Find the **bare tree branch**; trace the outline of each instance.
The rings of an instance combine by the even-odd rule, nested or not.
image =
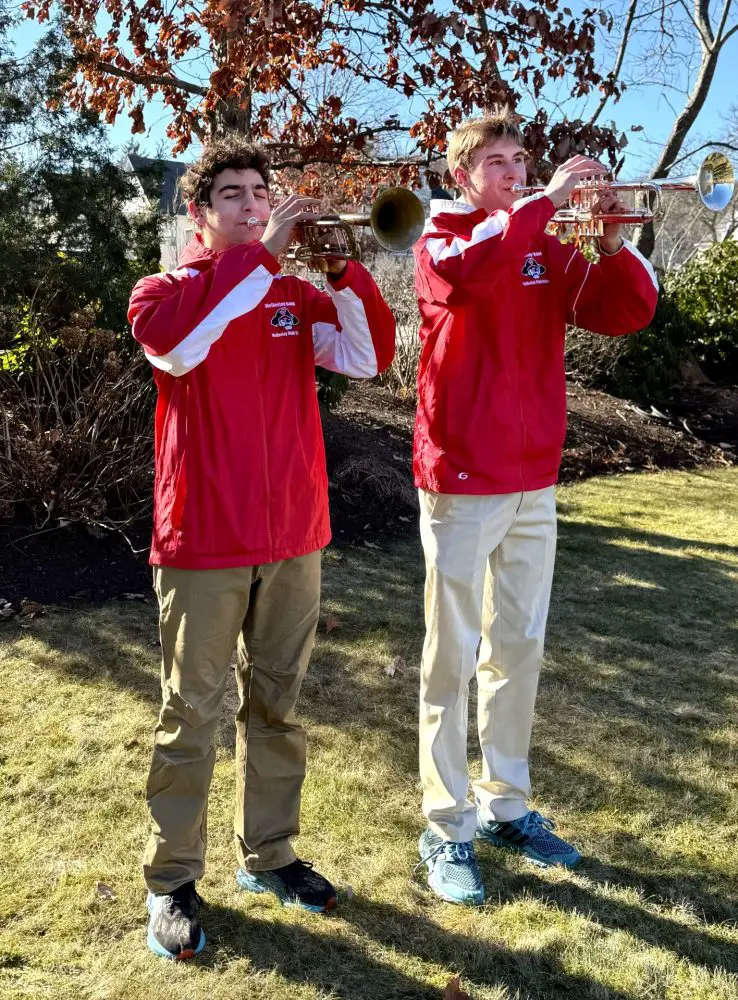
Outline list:
[[[717,32],[718,45],[723,46],[725,42],[735,30],[735,27],[725,35],[725,28],[730,11],[732,0],[724,0],[724,3]]]
[[[687,137],[706,101],[716,70],[719,56],[725,44],[726,39],[735,29],[724,32],[732,0],[724,0],[717,34],[713,35],[709,20],[709,0],[695,0],[695,18],[700,36],[702,55],[698,72],[682,110],[676,117],[671,130],[651,175],[653,179],[664,179],[676,163]],[[654,250],[654,225],[646,225],[641,229],[637,243],[639,250],[647,256]],[[709,44],[705,44],[705,34],[709,39]]]
[[[636,10],[638,4],[638,0],[631,0],[628,10],[620,44],[615,63],[608,77],[610,81],[614,82],[619,78]],[[589,120],[589,125],[594,125],[602,112],[612,94],[606,92],[601,99],[591,118]]]
[[[719,141],[713,141],[704,143],[687,153],[681,156],[670,165],[672,169],[702,150],[710,148],[717,147],[733,151],[738,151],[738,144]]]
[[[710,21],[710,9],[709,11],[710,0],[695,0],[695,20],[700,29],[700,31],[707,39],[706,47],[711,48],[714,44],[714,35]],[[730,6],[731,0],[725,0],[723,11],[723,15]]]
[[[738,23],[730,28],[725,34],[722,39],[721,45],[724,45],[729,39],[731,37],[738,32]]]
[[[171,86],[197,96],[205,96],[208,92],[208,88],[191,83],[172,76],[158,76],[126,70],[102,61],[97,61],[95,65],[96,69],[114,76],[120,77],[143,86]]]

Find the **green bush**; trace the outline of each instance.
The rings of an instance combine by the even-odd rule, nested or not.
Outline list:
[[[689,343],[690,328],[673,297],[667,289],[662,289],[654,318],[650,326],[643,331],[620,339],[623,348],[611,373],[610,384],[605,387],[617,395],[641,400],[666,398],[682,379],[681,371],[683,363],[690,357]]]
[[[688,345],[694,356],[709,376],[719,381],[730,379],[735,380],[738,369],[738,241],[728,240],[721,243],[715,243],[680,269],[667,277],[666,288],[688,330]]]
[[[617,395],[645,400],[668,397],[683,380],[683,369],[686,362],[695,361],[711,379],[720,382],[735,382],[738,371],[738,241],[728,241],[714,244],[693,258],[681,268],[665,275],[654,319],[647,329],[621,339],[595,338],[582,331],[569,331],[566,356],[568,373],[583,384],[613,392]]]

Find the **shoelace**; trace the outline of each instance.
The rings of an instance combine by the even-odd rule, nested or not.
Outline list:
[[[424,865],[443,852],[447,860],[453,863],[465,863],[473,858],[473,848],[470,842],[461,842],[443,841],[434,849],[413,868],[413,875]]]
[[[531,811],[525,816],[520,828],[523,834],[530,835],[537,829],[544,829],[550,832],[554,831],[556,827],[555,822],[542,816],[538,811]],[[535,828],[532,830],[528,829],[531,827]]]
[[[177,907],[191,917],[194,911],[193,903],[201,907],[204,902],[194,887],[188,888],[182,887],[170,894],[168,906],[170,912]]]
[[[284,866],[290,869],[288,877],[279,874],[279,869],[275,870],[275,873],[289,889],[293,892],[303,888],[318,890],[325,888],[326,882],[324,877],[313,871],[314,867],[313,863],[298,858],[288,866]]]

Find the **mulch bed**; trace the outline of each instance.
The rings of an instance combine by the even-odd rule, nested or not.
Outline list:
[[[648,470],[718,467],[734,462],[738,453],[738,390],[711,386],[690,388],[666,407],[641,407],[602,393],[570,385],[568,392],[569,428],[563,456],[562,482],[579,481],[589,476]],[[416,531],[416,499],[411,477],[411,450],[414,404],[397,400],[384,388],[371,384],[353,384],[336,411],[324,418],[335,544],[377,546],[384,541]],[[43,604],[120,598],[134,600],[151,592],[151,574],[147,563],[148,519],[129,528],[125,534],[90,531],[81,525],[51,526],[40,532],[21,524],[0,524],[0,624],[3,619],[2,601],[11,602],[15,611],[24,598]]]

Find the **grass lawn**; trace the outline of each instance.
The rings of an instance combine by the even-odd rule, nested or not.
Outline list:
[[[299,850],[342,889],[337,912],[326,919],[282,908],[271,899],[236,892],[231,832],[235,692],[230,691],[219,734],[218,759],[211,796],[208,870],[201,884],[208,947],[200,961],[182,966],[153,958],[144,947],[145,908],[139,865],[147,828],[143,789],[159,696],[155,604],[123,603],[50,613],[21,629],[17,619],[1,624],[0,643],[3,695],[0,719],[0,997],[68,1000],[272,1000],[440,998],[453,974],[475,1000],[586,998],[696,1000],[738,999],[738,472],[733,470],[610,478],[560,490],[560,543],[547,657],[541,685],[532,758],[537,808],[557,819],[560,829],[585,855],[578,872],[542,871],[487,845],[478,849],[489,900],[479,911],[444,905],[411,881],[421,820],[416,765],[416,713],[423,571],[414,525],[410,541],[382,550],[327,551],[323,611],[341,623],[327,633],[324,621],[300,706],[312,738]],[[468,747],[474,770],[480,765],[472,733]],[[96,882],[110,886],[116,900],[100,895]],[[403,658],[394,676],[384,670]]]

